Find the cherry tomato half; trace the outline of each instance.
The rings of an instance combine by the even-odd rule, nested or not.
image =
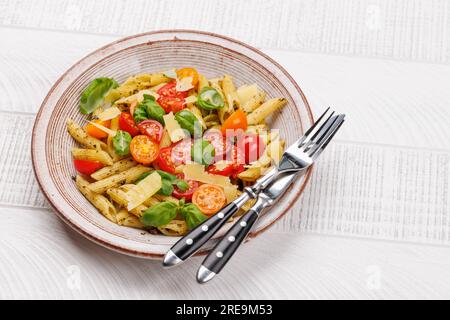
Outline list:
[[[246,133],[237,137],[237,141],[236,145],[238,149],[238,154],[245,159],[245,163],[248,164],[252,162],[257,160],[263,153],[265,149],[265,145],[263,139],[258,135],[251,133]]]
[[[185,108],[185,99],[186,98],[177,96],[173,97],[170,97],[160,96],[157,101],[160,105],[165,111],[167,113],[171,112],[176,113],[181,110]]]
[[[228,142],[222,134],[218,129],[209,129],[209,130],[205,132],[203,136],[203,140],[210,142],[213,146],[215,150],[215,154],[214,158],[216,162],[217,161],[224,160],[226,155],[231,151],[232,145],[232,141]]]
[[[148,136],[144,135],[136,135],[132,140],[130,146],[130,152],[134,160],[139,163],[146,165],[150,164],[157,158],[159,151],[159,145],[151,140]]]
[[[176,166],[178,166],[186,163],[191,160],[191,148],[192,150],[193,141],[191,138],[188,138],[184,139],[172,146],[171,157]]]
[[[245,154],[239,150],[237,146],[234,146],[232,150],[232,154],[233,168],[231,175],[232,178],[235,179],[237,178],[237,175],[245,170],[244,163],[245,165]]]
[[[148,119],[150,120],[145,120],[140,122],[138,125],[139,131],[140,129],[141,134],[147,135],[150,139],[159,144],[161,140],[163,132],[163,126],[158,121]]]
[[[213,164],[209,166],[206,170],[208,173],[213,174],[225,176],[231,176],[235,167],[235,164],[233,163],[229,163],[227,164],[222,165],[220,164]]]
[[[190,201],[192,198],[193,194],[195,191],[199,186],[200,185],[198,181],[192,180],[185,180],[189,185],[189,189],[185,190],[186,191],[181,191],[178,187],[174,186],[174,190],[172,194],[172,195],[178,199],[185,198],[186,201]],[[177,178],[181,180],[185,179],[184,178],[184,174],[177,174]]]
[[[211,184],[203,184],[195,190],[192,197],[192,201],[203,213],[207,215],[211,215],[217,212],[225,205],[226,201],[226,196],[222,188],[218,186]]]
[[[89,175],[90,175],[100,169],[104,166],[103,164],[97,161],[81,160],[74,159],[74,165],[77,171],[82,174]]]
[[[160,88],[157,92],[159,96],[157,101],[165,111],[167,113],[171,112],[171,111],[175,113],[181,110],[185,107],[184,100],[187,96],[188,92],[178,92],[176,89],[176,83],[177,82],[173,81]]]
[[[197,71],[195,68],[187,67],[186,68],[182,68],[176,71],[177,76],[180,80],[181,79],[189,77],[192,77],[192,85],[195,87],[197,85],[199,78],[199,76]]]
[[[103,139],[108,137],[108,134],[104,131],[98,128],[94,125],[91,123],[90,123],[86,126],[86,130],[87,134],[95,138],[99,139]],[[103,126],[107,128],[109,128],[111,123],[110,120],[106,121],[102,121],[98,119],[97,120],[93,120],[92,122]]]
[[[172,147],[166,147],[161,149],[158,156],[156,160],[156,163],[161,170],[174,174],[175,172],[176,166],[172,158]]]
[[[245,112],[240,109],[231,114],[227,119],[226,119],[221,128],[223,135],[227,134],[227,130],[232,130],[234,131],[240,129],[244,131],[248,128],[247,118]]]
[[[119,126],[120,130],[126,131],[133,137],[140,134],[140,130],[139,129],[136,125],[132,115],[131,114],[126,112],[122,112],[119,118]]]

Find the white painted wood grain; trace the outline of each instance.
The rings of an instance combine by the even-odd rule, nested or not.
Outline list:
[[[91,1],[87,0],[51,0],[15,1],[1,0],[0,5],[0,25],[120,35],[127,35],[161,29],[186,28],[208,31],[225,34],[263,48],[293,49],[311,52],[393,58],[442,63],[448,63],[450,58],[449,34],[450,30],[450,3],[445,0],[399,0],[395,1],[373,0],[300,1],[254,0],[245,1],[237,0],[222,0],[213,2],[205,0],[154,0],[150,1],[104,0]]]
[[[0,225],[0,261],[2,268],[0,275],[0,298],[29,298],[148,299],[239,299],[244,297],[248,299],[323,299],[422,298],[450,298],[450,248],[360,240],[302,234],[266,234],[244,246],[217,279],[205,285],[196,284],[194,275],[202,259],[195,258],[177,268],[166,270],[157,262],[128,257],[105,249],[82,238],[68,227],[49,211],[37,209],[17,209],[7,208]],[[80,280],[77,286],[77,274]]]

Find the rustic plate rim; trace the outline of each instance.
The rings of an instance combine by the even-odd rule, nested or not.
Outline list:
[[[219,34],[204,31],[184,29],[166,29],[155,31],[145,32],[125,37],[109,43],[87,54],[77,61],[62,74],[54,83],[45,97],[35,118],[32,133],[31,151],[34,174],[39,186],[45,197],[55,213],[67,224],[73,229],[88,239],[107,248],[120,253],[137,257],[155,259],[161,259],[163,254],[156,253],[142,252],[128,248],[126,248],[104,240],[94,234],[88,232],[70,220],[54,202],[51,198],[44,186],[36,161],[36,150],[35,146],[37,133],[37,126],[48,100],[63,79],[74,69],[90,57],[99,53],[102,51],[115,45],[135,38],[157,34],[174,33],[174,39],[168,39],[163,41],[177,41],[176,34],[182,33],[204,35],[229,41],[242,46],[252,51],[266,59],[281,71],[291,83],[300,96],[306,109],[308,118],[312,123],[314,120],[312,110],[306,97],[298,84],[283,66],[282,66],[272,58],[258,49],[241,41]],[[311,176],[313,168],[311,166],[306,172],[302,183],[293,200],[289,202],[288,206],[270,223],[259,230],[250,233],[248,239],[254,238],[266,231],[276,222],[284,216],[297,201],[307,185]],[[196,255],[205,255],[209,250],[200,250]],[[241,54],[254,61],[253,59],[242,53]],[[219,46],[224,47],[218,44],[213,44]]]

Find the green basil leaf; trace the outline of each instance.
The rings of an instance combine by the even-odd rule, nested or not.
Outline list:
[[[220,94],[217,90],[211,87],[204,87],[200,92],[198,95],[197,100],[197,105],[206,110],[214,110],[219,109],[224,107],[224,100]]]
[[[214,160],[215,153],[215,149],[213,145],[209,142],[205,140],[200,139],[196,139],[191,149],[191,156],[193,160],[194,161],[198,163],[206,165],[210,165]]]
[[[206,220],[207,218],[198,208],[195,204],[191,203],[189,203],[182,206],[179,211],[185,220],[189,229],[192,229]]]
[[[149,119],[148,118],[146,108],[146,106],[142,104],[139,104],[135,109],[133,115],[134,120],[136,124],[140,123],[141,121]]]
[[[189,185],[186,181],[181,180],[177,180],[176,183],[177,188],[181,190],[183,192],[189,189],[190,186]]]
[[[198,136],[202,136],[202,127],[196,116],[190,111],[185,109],[183,109],[175,114],[175,118],[181,127],[182,128],[188,131],[191,135]]]
[[[164,171],[160,170],[156,170],[156,172],[160,175],[162,179],[168,180],[169,182],[173,183],[177,180],[176,176]]]
[[[158,193],[166,196],[170,196],[173,193],[174,189],[173,185],[172,184],[169,180],[163,179],[161,181],[162,185],[160,191],[159,189]]]
[[[136,124],[144,120],[148,119],[152,119],[157,121],[164,125],[164,121],[163,117],[165,113],[164,109],[156,102],[154,96],[144,94],[144,100],[138,105],[133,114],[134,119]]]
[[[166,113],[162,107],[156,102],[154,97],[149,95],[144,95],[144,101],[143,101],[146,105],[146,109],[148,118],[151,119],[155,120],[159,122],[163,125],[165,124],[164,121],[163,117]]]
[[[152,171],[148,171],[150,172],[145,172],[140,175],[135,181],[134,184],[136,184],[143,180],[144,179],[152,173],[154,172]]]
[[[180,199],[178,203],[180,209],[181,208],[185,205],[185,198],[184,197]]]
[[[114,79],[110,78],[95,78],[89,85],[82,93],[80,99],[80,112],[83,114],[89,114],[91,113],[100,106],[106,94],[112,89],[118,87],[118,83]]]
[[[156,204],[144,211],[140,219],[142,223],[146,226],[150,226],[157,227],[162,226],[167,224],[175,218],[177,214],[178,207],[175,203],[169,202],[161,202]]]
[[[130,150],[130,144],[132,139],[131,135],[127,132],[126,131],[118,130],[112,140],[114,149],[117,154],[121,156],[124,156],[129,154]]]

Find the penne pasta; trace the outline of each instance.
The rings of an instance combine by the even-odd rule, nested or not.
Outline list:
[[[111,200],[118,204],[120,206],[126,208],[128,204],[127,196],[125,191],[119,188],[111,188],[107,190],[106,189],[106,193],[111,199]],[[138,217],[140,217],[142,214],[148,207],[143,204],[136,207],[129,211],[129,212]]]
[[[198,79],[199,77],[197,88],[198,86],[198,92],[199,92],[205,87],[209,86],[209,83],[207,79],[203,74],[199,74],[199,75]]]
[[[94,193],[88,189],[89,182],[82,178],[81,176],[77,175],[76,180],[76,185],[79,190],[86,198],[90,202],[108,219],[113,222],[116,222],[116,210],[112,203],[108,199],[102,195]]]
[[[90,149],[101,150],[105,150],[107,149],[107,145],[103,142],[95,138],[89,136],[84,129],[79,126],[79,125],[75,123],[70,119],[68,119],[67,122],[67,128],[69,133],[74,139],[75,140],[85,147]]]
[[[254,125],[258,124],[262,122],[270,115],[285,105],[286,105],[287,101],[286,99],[282,98],[275,98],[267,101],[260,106],[251,113],[247,115],[247,119],[248,125]]]
[[[260,106],[264,101],[266,95],[265,92],[261,91],[259,91],[256,95],[252,96],[249,100],[242,104],[241,105],[242,110],[247,113],[251,113],[252,112]]]
[[[166,77],[163,73],[156,73],[152,74],[139,74],[135,76],[128,78],[123,84],[116,88],[112,90],[111,89],[105,98],[105,102],[112,102],[117,100],[120,98],[127,97],[137,93],[141,90],[148,89],[162,83],[170,81],[170,78]]]
[[[98,181],[104,179],[113,175],[121,172],[137,165],[137,163],[130,158],[126,159],[120,160],[114,163],[113,165],[105,167],[99,170],[92,174],[91,173],[91,178]]]
[[[158,228],[159,231],[165,235],[170,236],[181,236],[187,233],[188,232],[188,228],[186,222],[182,220],[172,220],[171,222],[163,226],[159,227]]]
[[[72,155],[74,159],[80,160],[97,161],[105,165],[113,165],[113,161],[112,159],[107,152],[103,151],[90,149],[72,148]]]
[[[222,83],[222,87],[223,93],[227,102],[229,109],[230,112],[234,111],[235,109],[240,108],[240,103],[239,98],[237,94],[236,89],[231,76],[227,75],[226,74],[223,78]]]
[[[117,224],[134,228],[143,229],[144,225],[140,222],[139,218],[135,216],[130,214],[126,209],[123,208],[119,210],[119,211],[116,215],[117,220]]]
[[[120,184],[127,183],[131,183],[138,179],[143,173],[151,171],[152,169],[144,166],[138,165],[139,166],[132,167],[126,170],[114,175],[108,177],[90,184],[88,188],[92,191],[98,193],[104,193],[107,189],[119,186]]]
[[[251,182],[253,182],[257,180],[261,175],[261,168],[259,167],[251,167],[253,168],[249,168],[238,174],[238,178],[244,181]]]
[[[152,197],[162,202],[165,201],[172,202],[176,204],[180,203],[179,202],[179,200],[171,196],[166,196],[157,194]]]

